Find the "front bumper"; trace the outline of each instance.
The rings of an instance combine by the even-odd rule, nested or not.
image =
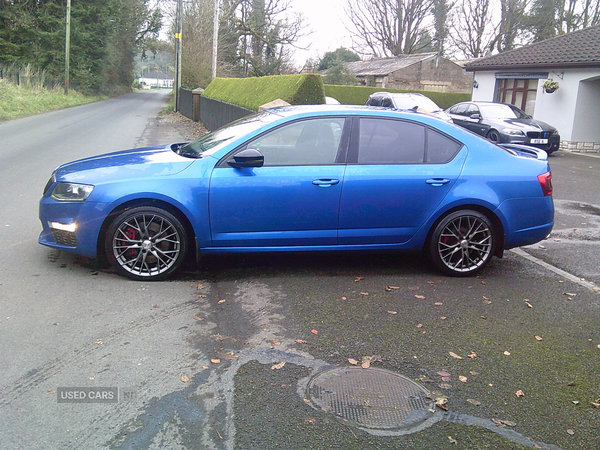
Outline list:
[[[104,203],[92,202],[58,202],[49,197],[45,197],[40,200],[39,211],[39,216],[42,226],[42,231],[37,242],[43,245],[92,258],[97,257],[98,240],[103,222],[107,215],[106,210],[108,205]]]

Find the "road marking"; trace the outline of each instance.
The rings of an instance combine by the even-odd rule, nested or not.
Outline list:
[[[523,250],[519,248],[515,248],[510,250],[512,252],[553,272],[596,293],[600,293],[600,289],[594,282],[589,282],[567,272],[541,260],[529,254]]]

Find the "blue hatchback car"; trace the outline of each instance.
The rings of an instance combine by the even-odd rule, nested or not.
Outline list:
[[[276,108],[244,118],[190,143],[123,151],[80,160],[58,167],[47,184],[40,202],[40,217],[43,229],[38,241],[43,245],[93,258],[104,255],[119,274],[138,280],[161,280],[170,276],[194,256],[212,253],[353,250],[423,251],[442,272],[460,277],[476,274],[495,256],[510,248],[535,243],[545,238],[552,230],[554,212],[550,169],[545,151],[525,146],[499,147],[476,135],[431,116],[415,112],[357,106],[323,105]]]

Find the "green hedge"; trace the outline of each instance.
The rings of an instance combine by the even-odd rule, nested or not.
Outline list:
[[[343,104],[364,105],[371,94],[375,92],[416,92],[412,90],[392,89],[377,87],[349,86],[341,85],[324,85],[325,95],[334,98]],[[428,97],[444,110],[455,104],[461,102],[471,100],[471,94],[459,93],[429,92],[431,91],[418,91],[422,94]]]
[[[299,75],[286,75],[244,78],[216,78],[208,85],[202,95],[214,99],[238,105],[251,110],[258,111],[259,106],[270,102],[279,98],[293,105],[310,104],[325,104],[325,97],[322,79],[320,75],[312,74],[301,74]]]

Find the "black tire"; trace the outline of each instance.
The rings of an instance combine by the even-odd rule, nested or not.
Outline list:
[[[429,244],[429,256],[437,268],[448,275],[461,277],[474,275],[482,270],[490,261],[494,252],[496,234],[492,223],[485,215],[473,210],[460,210],[452,213],[443,218],[435,228],[431,236]]]
[[[185,259],[188,247],[188,239],[184,226],[174,215],[160,208],[144,206],[130,209],[120,214],[110,225],[105,236],[105,248],[107,259],[119,274],[134,280],[151,281],[164,280],[178,270]]]
[[[490,130],[487,134],[486,137],[488,140],[496,144],[498,144],[500,141],[500,137],[498,131],[494,130]]]

